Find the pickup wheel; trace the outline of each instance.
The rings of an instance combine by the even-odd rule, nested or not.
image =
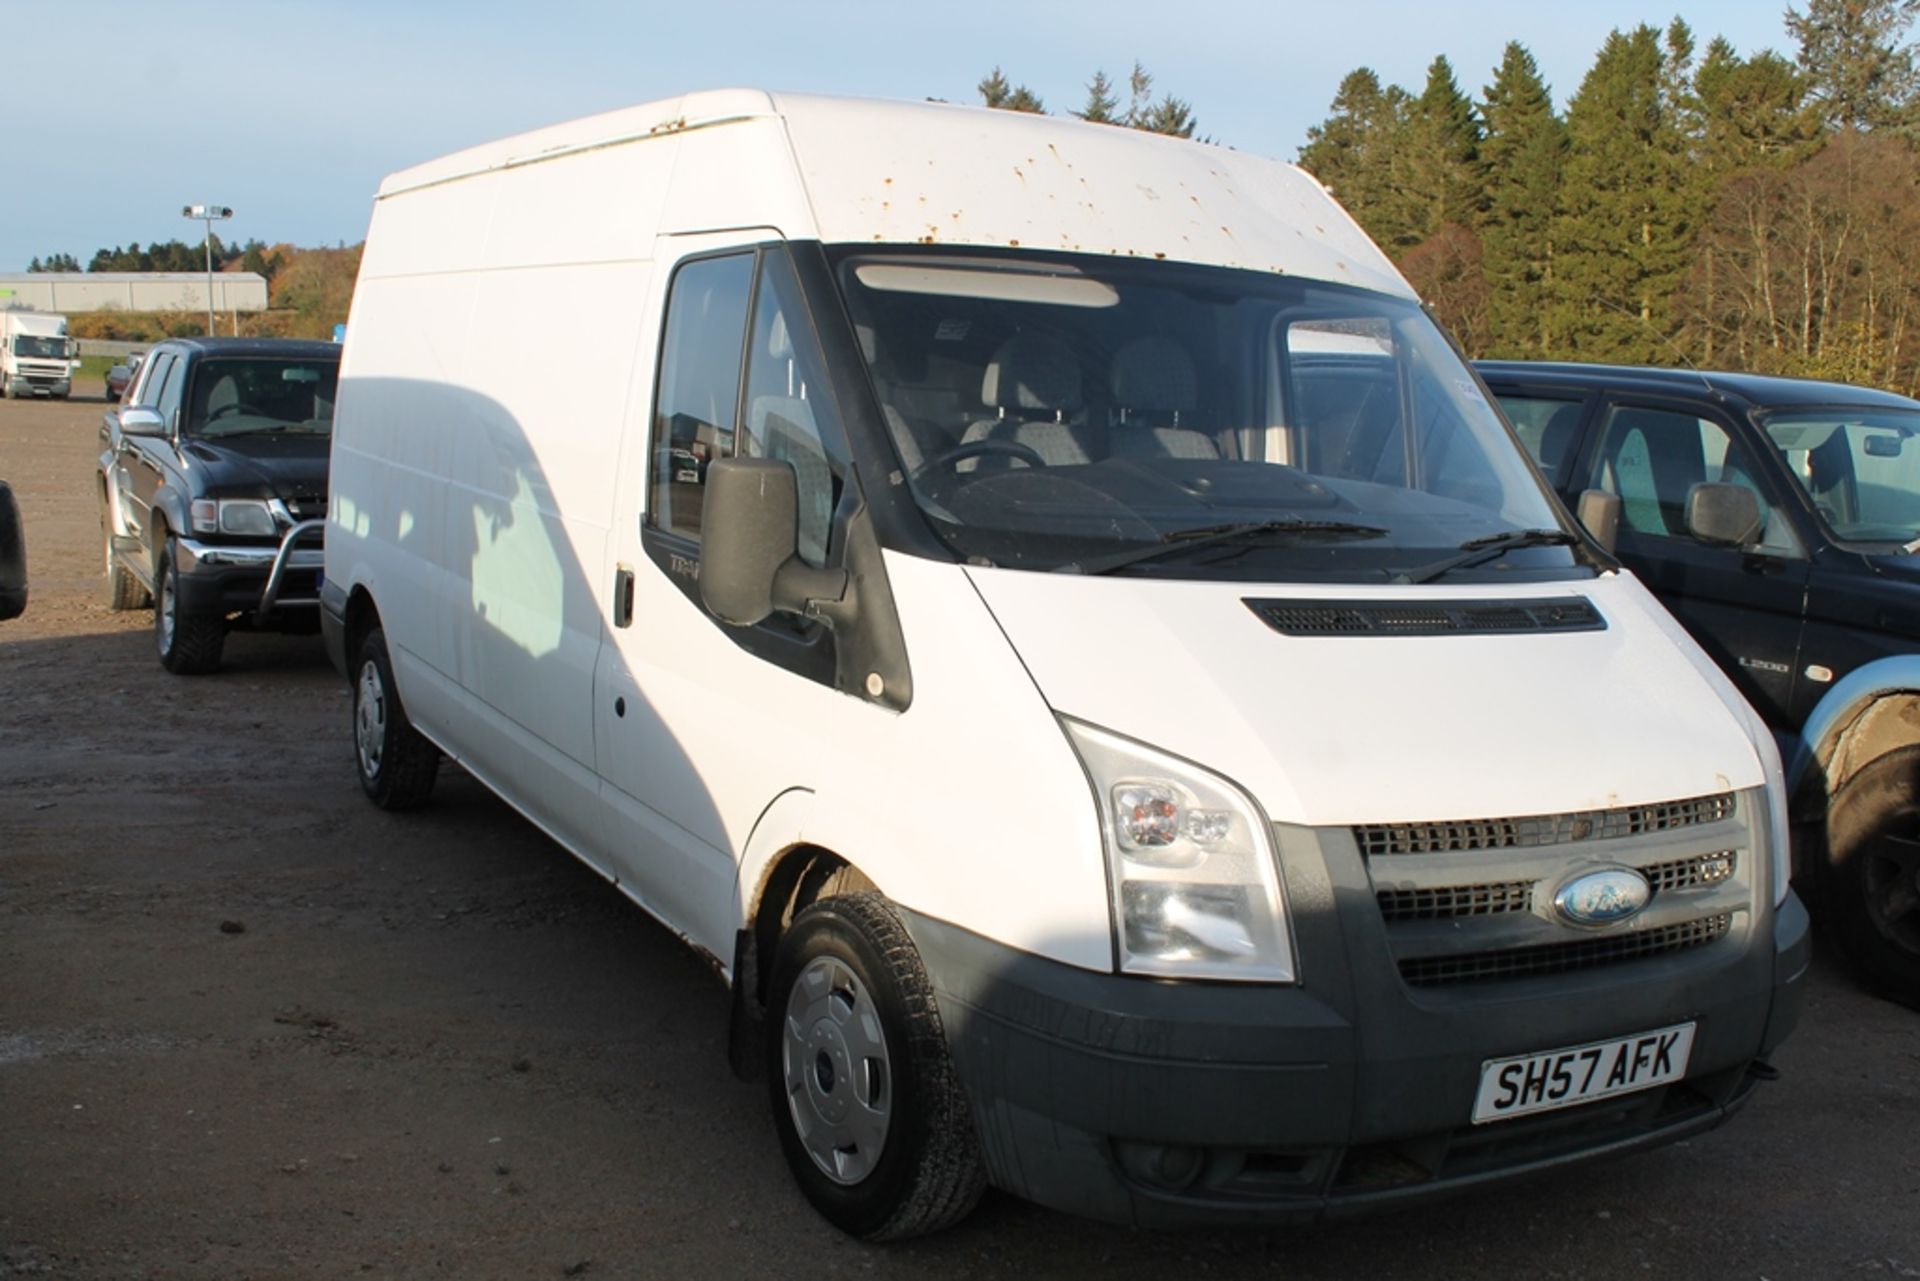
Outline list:
[[[1920,745],[1891,750],[1868,763],[1844,784],[1830,806],[1821,898],[1833,939],[1861,981],[1899,1002],[1920,1008]]]
[[[154,613],[155,639],[161,664],[170,672],[180,675],[198,675],[210,673],[219,668],[226,630],[225,617],[195,614],[183,608],[180,598],[174,539],[168,537],[163,548],[157,575],[158,587]]]
[[[383,632],[378,627],[368,632],[360,646],[354,669],[352,718],[357,772],[364,791],[382,809],[396,810],[413,808],[427,801],[436,780],[440,757],[439,749],[412,727],[399,697]]]
[[[131,572],[118,562],[112,549],[110,512],[103,498],[101,506],[101,521],[103,550],[106,578],[106,597],[109,610],[127,611],[146,607],[153,602],[150,593]]]
[[[869,1240],[899,1239],[943,1229],[968,1215],[985,1189],[985,1177],[968,1105],[954,1072],[932,988],[912,941],[888,902],[878,893],[864,892],[821,899],[799,914],[777,948],[769,996],[766,1073],[776,1128],[793,1175],[815,1209],[841,1230]]]

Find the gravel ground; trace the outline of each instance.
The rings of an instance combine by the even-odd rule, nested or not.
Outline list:
[[[724,990],[698,958],[471,780],[452,770],[423,812],[387,816],[361,798],[349,756],[346,690],[311,637],[236,636],[216,677],[169,678],[153,656],[149,615],[105,609],[92,475],[100,401],[0,403],[0,475],[14,484],[26,515],[32,587],[27,615],[0,628],[0,1278],[819,1276],[1188,1278],[1193,1275],[1310,1278],[1920,1278],[1920,1015],[1860,995],[1821,956],[1799,1032],[1775,1059],[1783,1074],[1725,1128],[1679,1146],[1406,1213],[1290,1231],[1156,1235],[1089,1225],[996,1195],[956,1231],[898,1247],[864,1247],[815,1218],[788,1181],[760,1092],[726,1072]]]

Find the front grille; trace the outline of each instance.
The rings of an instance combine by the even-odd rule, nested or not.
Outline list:
[[[1383,918],[1389,922],[1450,919],[1530,911],[1534,881],[1512,881],[1498,883],[1441,887],[1380,890],[1376,896]]]
[[[1410,824],[1360,825],[1353,829],[1362,854],[1367,857],[1496,849],[1534,848],[1588,840],[1612,840],[1718,822],[1733,816],[1735,804],[1733,793],[1723,793],[1675,801],[1602,810],[1512,818],[1449,820]]]
[[[1721,883],[1731,878],[1736,869],[1737,855],[1732,849],[1642,867],[1638,869],[1647,880],[1652,892],[1677,891]]]
[[[1269,626],[1288,636],[1430,636],[1456,634],[1486,635],[1606,630],[1605,620],[1590,602],[1578,596],[1536,600],[1426,601],[1411,604],[1377,601],[1247,599],[1245,603]]]
[[[1728,935],[1732,916],[1724,913],[1702,919],[1620,935],[1496,951],[1401,959],[1399,969],[1408,985],[1425,987],[1557,974],[1623,961],[1672,953],[1708,945]]]

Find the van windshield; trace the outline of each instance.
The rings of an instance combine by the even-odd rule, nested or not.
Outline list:
[[[1422,581],[1435,577],[1561,578],[1591,574],[1581,548],[1476,380],[1431,320],[1410,300],[1262,272],[1018,252],[845,249],[834,262],[883,415],[918,505],[953,551],[975,563],[1070,572],[1351,582]]]
[[[67,350],[67,339],[59,337],[24,335],[14,338],[14,353],[17,357],[30,358],[64,358]]]

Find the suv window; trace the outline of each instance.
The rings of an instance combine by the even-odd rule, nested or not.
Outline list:
[[[164,351],[154,355],[145,363],[141,373],[141,382],[129,399],[134,405],[150,408],[155,406],[176,358],[174,352]]]
[[[158,390],[154,407],[170,430],[178,428],[177,413],[181,404],[189,363],[185,356],[177,356],[167,371],[165,383]]]
[[[737,425],[742,354],[753,278],[754,254],[747,252],[689,262],[676,271],[669,295],[655,418],[648,522],[655,528],[695,540],[699,536],[706,467],[712,458],[731,454]]]
[[[1776,552],[1792,554],[1798,546],[1786,521],[1775,511],[1755,478],[1758,471],[1750,452],[1719,423],[1682,411],[1615,404],[1608,410],[1588,485],[1621,498],[1621,527],[1647,536],[1689,538],[1685,514],[1688,495],[1694,484],[1734,482],[1755,493],[1766,522],[1761,546]]]
[[[1584,403],[1581,399],[1505,395],[1497,398],[1512,422],[1523,446],[1535,460],[1550,483],[1558,485],[1562,482],[1561,470],[1570,462],[1569,451],[1575,441]]]

